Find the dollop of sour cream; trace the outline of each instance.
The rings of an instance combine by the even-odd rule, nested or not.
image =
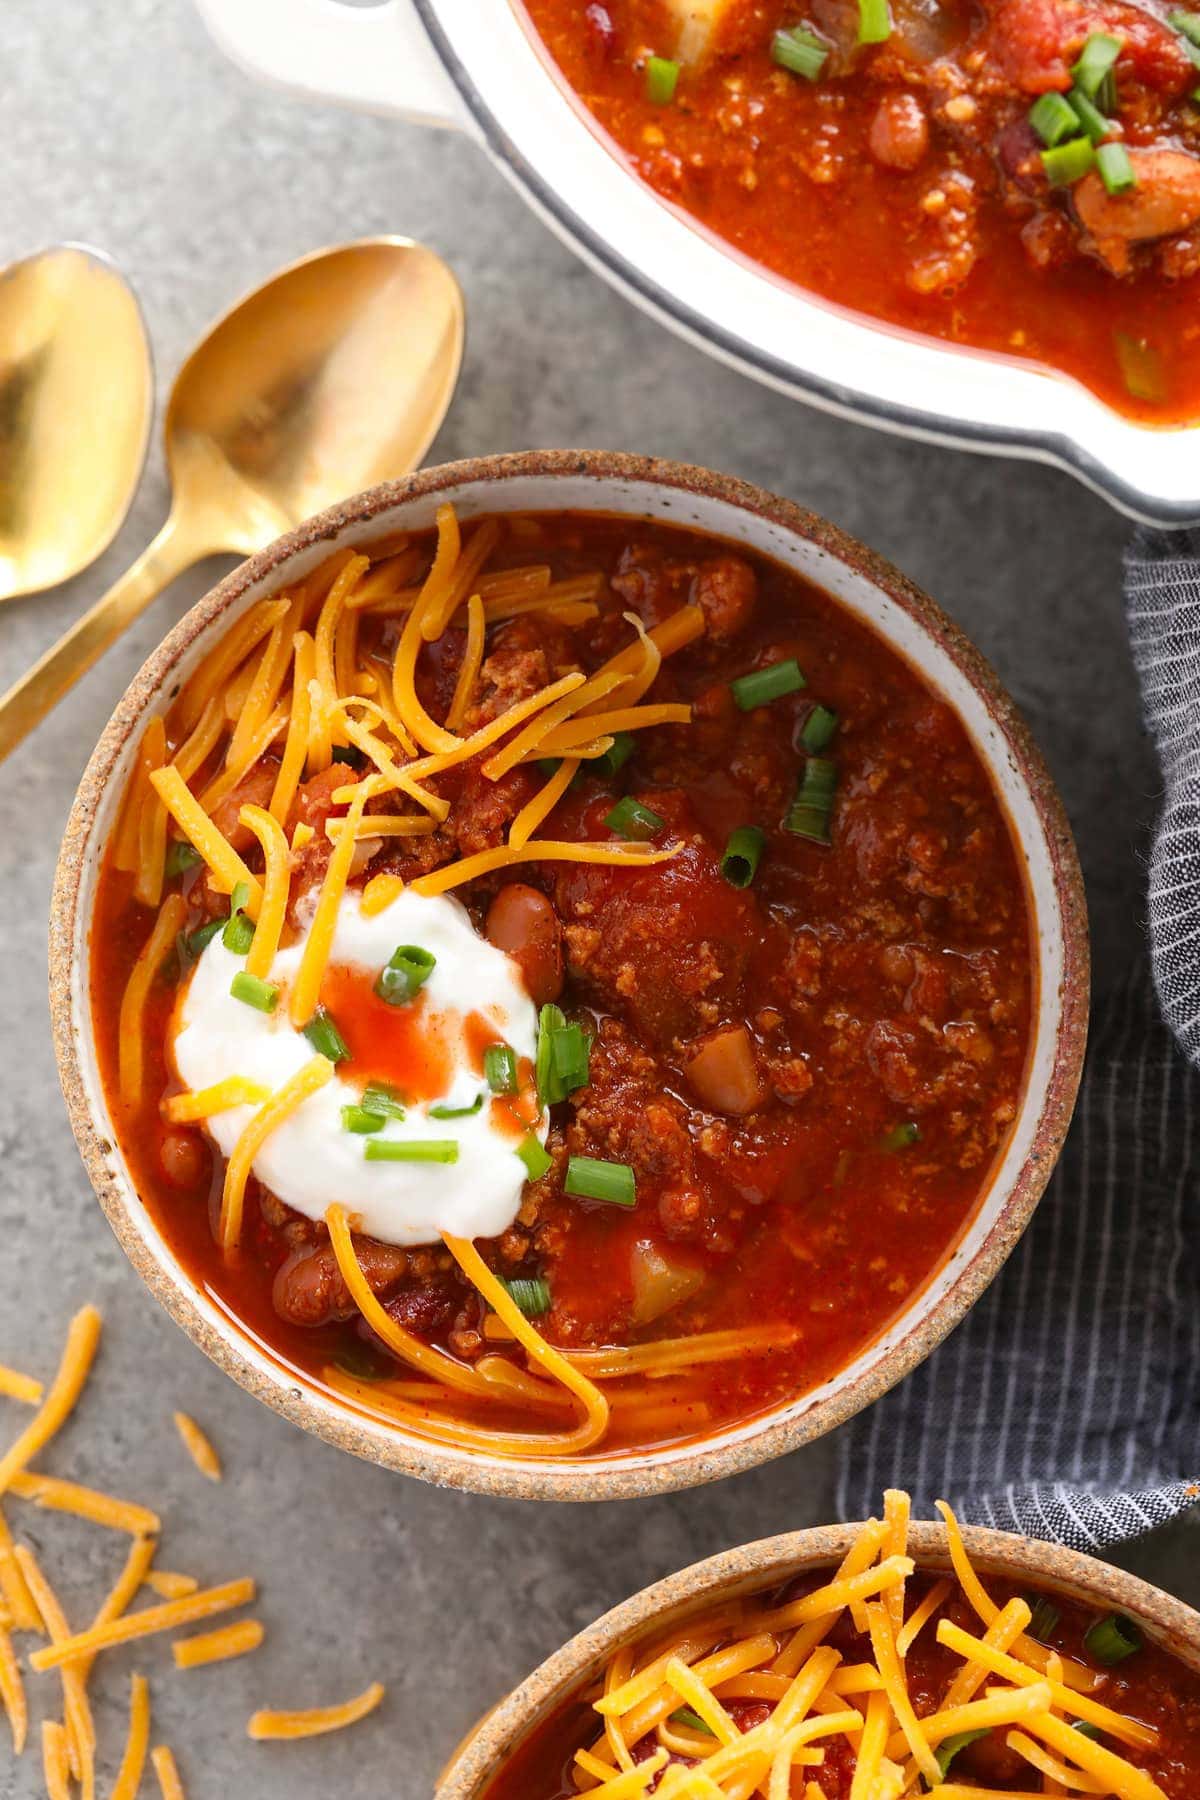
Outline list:
[[[481,1069],[485,1044],[502,1041],[529,1062],[536,1053],[537,1014],[515,962],[479,935],[462,905],[448,896],[423,897],[407,890],[374,916],[364,916],[354,889],[343,896],[322,991],[322,1000],[352,1053],[329,1081],[271,1133],[252,1166],[257,1177],[287,1205],[316,1221],[337,1201],[372,1238],[403,1246],[435,1243],[443,1232],[471,1239],[501,1235],[516,1217],[527,1172],[516,1150],[529,1129],[510,1102],[491,1095]],[[287,994],[302,957],[307,931],[275,958],[270,979],[282,989],[275,1012],[263,1014],[230,994],[231,981],[246,960],[226,949],[219,932],[203,950],[176,1011],[173,1042],[175,1066],[185,1087],[197,1092],[236,1074],[274,1091],[315,1055],[313,1045],[287,1018]],[[373,994],[376,977],[400,945],[418,945],[436,958],[432,973],[413,1001],[393,1007]],[[360,1104],[365,1084],[380,1081],[401,1094],[407,1114],[367,1136],[346,1129],[341,1109]],[[453,1139],[459,1153],[454,1163],[367,1161],[367,1142]],[[255,1110],[240,1105],[209,1117],[205,1127],[227,1157]],[[459,1117],[431,1117],[431,1107],[468,1108],[483,1094],[479,1110]],[[543,1142],[548,1128],[544,1119],[534,1130]]]

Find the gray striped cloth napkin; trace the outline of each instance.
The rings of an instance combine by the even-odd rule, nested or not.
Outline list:
[[[929,1517],[938,1496],[975,1522],[1094,1551],[1166,1522],[1200,1498],[1200,537],[1141,533],[1126,558],[1130,629],[1149,723],[1164,767],[1165,803],[1155,840],[1148,887],[1151,969],[1140,962],[1094,1024],[1078,1109],[1061,1162],[1026,1235],[987,1294],[949,1340],[917,1372],[842,1433],[838,1502],[842,1517],[861,1518],[876,1510],[884,1487],[907,1487],[917,1516]]]

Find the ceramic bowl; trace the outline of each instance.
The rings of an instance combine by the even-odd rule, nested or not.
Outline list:
[[[619,1648],[660,1632],[724,1600],[780,1587],[796,1576],[837,1566],[862,1526],[847,1525],[804,1530],[753,1542],[698,1563],[646,1589],[600,1618],[542,1665],[492,1711],[455,1754],[439,1780],[434,1800],[482,1800],[491,1778],[532,1733],[578,1691],[585,1689]],[[1057,1545],[967,1526],[963,1534],[971,1561],[979,1573],[1028,1583],[1091,1610],[1124,1613],[1140,1626],[1146,1637],[1200,1673],[1200,1614],[1152,1586],[1093,1558]],[[909,1550],[920,1569],[950,1573],[945,1529],[939,1524],[917,1524],[910,1527]]]
[[[492,1493],[563,1500],[625,1497],[685,1487],[743,1470],[819,1436],[874,1400],[929,1354],[991,1281],[1024,1229],[1051,1173],[1072,1113],[1085,1045],[1088,990],[1086,911],[1076,855],[1060,801],[1020,718],[990,668],[948,617],[884,561],[804,509],[741,482],[696,468],[597,452],[529,452],[450,464],[365,493],[313,519],[237,569],[191,610],[144,665],[115,711],[81,781],[60,854],[51,918],[51,1000],[58,1062],[71,1122],[102,1207],[135,1269],[188,1335],[238,1382],[295,1423],[356,1454],[435,1482]],[[164,1241],[135,1190],[108,1117],[90,1025],[88,937],[99,866],[147,714],[160,710],[214,642],[253,602],[301,578],[339,547],[367,544],[397,530],[428,526],[444,500],[452,500],[463,520],[487,512],[573,509],[661,519],[702,530],[775,558],[831,593],[912,663],[962,720],[1008,811],[1024,865],[1032,912],[1036,1002],[1027,1075],[1010,1137],[977,1212],[946,1261],[893,1324],[833,1379],[770,1412],[720,1428],[704,1441],[569,1462],[508,1459],[439,1446],[371,1416],[283,1364],[195,1285]]]

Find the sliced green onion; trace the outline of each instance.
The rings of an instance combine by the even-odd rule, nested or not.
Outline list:
[[[455,1107],[444,1104],[440,1104],[429,1107],[428,1116],[439,1120],[473,1116],[482,1109],[485,1096],[481,1090],[469,1105]]]
[[[1177,9],[1168,14],[1168,23],[1195,46],[1200,47],[1200,12]]]
[[[819,704],[813,707],[802,729],[801,740],[803,747],[808,751],[815,754],[824,750],[830,742],[838,726],[838,716],[836,712]]]
[[[614,734],[610,747],[603,755],[590,761],[588,765],[589,772],[600,778],[610,778],[616,775],[633,756],[636,746],[636,741],[632,733],[620,731]]]
[[[897,1125],[887,1132],[880,1141],[880,1148],[886,1152],[896,1152],[911,1146],[920,1140],[920,1129],[915,1121],[906,1121]]]
[[[1071,74],[1075,83],[1088,98],[1095,99],[1114,67],[1123,47],[1122,40],[1106,33],[1093,33],[1087,38],[1078,61],[1071,67]]]
[[[551,1060],[554,1085],[559,1091],[556,1098],[565,1098],[568,1094],[588,1085],[590,1078],[590,1057],[591,1039],[578,1023],[568,1023],[551,1033]]]
[[[415,1140],[370,1139],[364,1146],[364,1159],[368,1161],[452,1164],[458,1162],[459,1146],[456,1140],[419,1139]]]
[[[1112,123],[1097,106],[1080,89],[1074,88],[1068,96],[1069,104],[1085,134],[1094,144],[1099,144],[1112,130]]]
[[[691,1708],[683,1707],[670,1715],[672,1723],[684,1726],[710,1737],[714,1735],[710,1727]]]
[[[820,76],[829,54],[829,47],[813,33],[800,27],[781,29],[774,33],[771,46],[771,56],[774,63],[814,83]]]
[[[551,1309],[551,1292],[548,1282],[542,1278],[501,1278],[504,1287],[524,1315],[531,1318],[541,1316]]]
[[[1094,1660],[1107,1667],[1115,1666],[1143,1649],[1142,1638],[1137,1628],[1125,1614],[1113,1613],[1099,1620],[1090,1627],[1084,1638],[1085,1647]]]
[[[518,1071],[515,1051],[508,1044],[489,1045],[484,1054],[484,1075],[491,1092],[499,1094],[509,1094],[518,1092]]]
[[[436,959],[430,952],[418,946],[402,945],[397,948],[376,981],[374,989],[377,996],[392,1005],[401,1005],[411,1001],[428,979],[436,964]]]
[[[1091,170],[1095,163],[1096,155],[1093,145],[1087,137],[1079,137],[1041,152],[1041,161],[1050,186],[1072,186]]]
[[[944,1739],[934,1752],[943,1780],[948,1773],[951,1765],[958,1754],[971,1743],[989,1735],[990,1728],[985,1727],[963,1732]]]
[[[232,890],[230,916],[224,928],[222,939],[224,946],[235,955],[246,955],[250,950],[254,934],[254,925],[245,915],[244,910],[249,898],[249,885],[239,881]]]
[[[882,43],[890,37],[892,27],[887,0],[859,0],[859,14],[858,43],[862,45]]]
[[[224,917],[211,921],[195,929],[185,940],[188,953],[192,960],[197,959],[211,940],[224,929],[228,922]]]
[[[646,61],[645,70],[646,95],[651,103],[659,106],[669,104],[674,98],[680,72],[679,62],[656,56],[649,56]]]
[[[1122,377],[1127,390],[1132,397],[1151,403],[1162,403],[1167,395],[1167,381],[1163,362],[1157,350],[1143,338],[1136,338],[1122,331],[1115,331],[1114,344]]]
[[[1059,1608],[1045,1596],[1029,1594],[1026,1599],[1031,1611],[1031,1619],[1027,1630],[1030,1636],[1041,1642],[1049,1641],[1060,1621],[1061,1615]]]
[[[806,680],[795,659],[785,659],[733,680],[730,684],[730,690],[738,709],[748,711],[805,688]]]
[[[1122,143],[1116,141],[1100,145],[1096,152],[1096,165],[1106,190],[1110,195],[1117,195],[1131,191],[1137,184],[1135,171],[1128,152]]]
[[[393,1089],[382,1083],[369,1083],[362,1094],[362,1106],[367,1111],[388,1118],[403,1120],[406,1115],[405,1103],[400,1095]]]
[[[542,1178],[552,1166],[553,1159],[534,1134],[530,1133],[517,1148],[517,1155],[525,1167],[529,1180],[536,1181]]]
[[[553,1059],[553,1037],[556,1032],[563,1029],[566,1023],[565,1016],[559,1008],[552,1004],[544,1004],[540,1010],[539,1015],[537,1046],[535,1058],[535,1083],[540,1104],[545,1108],[566,1096],[555,1093],[556,1086]]]
[[[562,1101],[572,1092],[588,1084],[591,1039],[577,1023],[568,1024],[561,1010],[550,1003],[541,1007],[534,1076],[541,1106],[551,1106]]]
[[[1091,1721],[1083,1720],[1072,1721],[1073,1728],[1083,1736],[1093,1741],[1103,1741],[1105,1734],[1102,1728]]]
[[[242,970],[234,975],[230,987],[230,995],[266,1015],[274,1012],[280,996],[279,986],[251,975]]]
[[[612,808],[603,821],[606,827],[624,838],[644,841],[652,838],[665,827],[665,821],[655,812],[629,796],[625,796]]]
[[[564,1184],[565,1192],[575,1197],[595,1199],[630,1208],[636,1204],[636,1185],[634,1171],[629,1165],[585,1157],[572,1156],[569,1160]]]
[[[341,1107],[341,1118],[343,1129],[353,1134],[366,1135],[383,1130],[386,1120],[384,1116],[361,1105],[351,1105]]]
[[[1048,92],[1041,95],[1030,109],[1028,115],[1029,124],[1046,147],[1052,147],[1079,134],[1080,119],[1067,99],[1059,92]]]
[[[332,1062],[338,1063],[350,1060],[350,1052],[332,1017],[324,1007],[319,1005],[303,1030],[303,1034],[315,1050]]]
[[[738,889],[747,888],[754,879],[765,844],[765,833],[756,826],[737,827],[730,835],[720,865],[722,875],[729,884]]]
[[[838,775],[837,766],[832,760],[811,756],[807,760],[796,796],[783,822],[786,830],[821,844],[830,844],[830,822]]]
[[[178,877],[202,861],[201,855],[190,842],[183,840],[176,840],[168,847],[165,864],[165,874],[167,879]]]

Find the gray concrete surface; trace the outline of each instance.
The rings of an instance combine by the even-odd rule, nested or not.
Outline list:
[[[1129,527],[1063,475],[894,441],[799,408],[702,359],[611,294],[549,236],[474,149],[454,138],[311,108],[252,88],[215,54],[185,0],[5,0],[0,17],[6,143],[0,197],[0,262],[64,237],[103,245],[133,276],[146,307],[163,387],[195,335],[242,289],[310,247],[371,231],[404,231],[433,243],[456,267],[470,306],[469,353],[460,392],[431,460],[536,445],[603,445],[678,456],[730,469],[805,502],[885,551],[955,613],[999,667],[1049,757],[1079,835],[1094,918],[1099,991],[1139,945],[1143,853],[1158,777],[1142,733],[1120,609],[1119,555]],[[106,1313],[105,1347],[88,1399],[51,1466],[132,1496],[156,1497],[167,1524],[161,1563],[213,1581],[247,1569],[260,1575],[267,1647],[246,1662],[178,1676],[161,1643],[103,1661],[94,1678],[107,1787],[121,1733],[129,1668],[153,1675],[155,1740],[174,1743],[192,1796],[423,1796],[459,1735],[502,1691],[576,1628],[646,1581],[731,1543],[830,1516],[831,1443],[713,1489],[656,1502],[564,1511],[444,1494],[358,1464],[296,1433],[213,1371],[140,1289],[92,1200],[58,1096],[44,997],[46,915],[57,843],[79,773],[116,698],[148,650],[219,572],[211,567],[180,581],[0,774],[0,1037],[5,1045],[0,1093],[0,1357],[50,1369],[69,1309],[91,1297]],[[165,482],[157,444],[132,517],[103,563],[63,591],[11,604],[0,615],[0,681],[6,682],[129,562],[165,516]],[[310,1704],[355,1692],[376,1676],[389,1686],[387,1705],[352,1736],[281,1748],[248,1744],[243,1722],[257,1704]],[[73,1619],[84,1619],[114,1571],[120,1548],[107,1533],[24,1512],[20,1522],[54,1567],[73,1567],[63,1595]],[[1123,1559],[1199,1601],[1195,1530],[1184,1526],[1131,1547]],[[227,1482],[211,1489],[183,1459],[170,1421],[179,1405],[207,1424],[227,1461]],[[0,1797],[23,1800],[43,1791],[34,1754],[14,1768],[0,1749]]]

